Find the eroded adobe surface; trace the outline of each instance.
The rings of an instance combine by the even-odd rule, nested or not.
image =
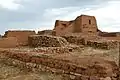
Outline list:
[[[14,37],[9,37],[5,38],[0,38],[0,48],[14,48],[18,46],[18,42],[16,38]]]
[[[5,38],[10,37],[16,37],[19,45],[21,46],[29,44],[28,43],[28,36],[31,35],[35,35],[36,34],[35,31],[24,31],[26,30],[22,31],[18,30],[19,31],[6,31],[4,37],[7,37]]]

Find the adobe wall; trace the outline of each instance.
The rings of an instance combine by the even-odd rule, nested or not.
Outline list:
[[[54,31],[52,30],[44,30],[42,31],[38,31],[38,35],[54,35]]]
[[[9,37],[5,38],[0,38],[0,48],[14,48],[18,46],[18,43],[16,38],[14,37]]]
[[[54,29],[56,32],[56,36],[59,36],[71,33],[73,32],[73,22],[75,21],[64,21],[56,20]]]
[[[28,36],[31,35],[35,35],[36,34],[35,31],[21,31],[17,30],[19,31],[7,31],[5,32],[4,37],[16,37],[18,41],[18,44],[21,46],[29,44],[28,43]]]
[[[92,34],[97,34],[97,24],[96,20],[94,16],[82,15],[80,16],[78,16],[75,20],[74,28],[74,32],[79,32],[77,33],[82,32],[84,34],[89,34],[94,35]]]
[[[75,20],[69,21],[64,21],[56,20],[54,30],[56,31],[56,35],[59,36],[72,33],[82,33],[86,35],[90,34],[91,35],[97,35],[97,29],[98,31],[97,24],[96,20],[94,16],[82,15],[80,16],[78,16]]]

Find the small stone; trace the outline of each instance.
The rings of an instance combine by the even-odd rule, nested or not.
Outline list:
[[[75,76],[74,75],[70,75],[71,80],[72,79],[75,79]]]
[[[111,78],[109,77],[107,77],[102,80],[111,80]]]

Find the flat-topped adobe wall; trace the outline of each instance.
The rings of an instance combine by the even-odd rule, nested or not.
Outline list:
[[[19,31],[6,31],[4,37],[7,37],[5,38],[10,37],[16,37],[18,41],[18,45],[21,46],[28,45],[28,36],[37,34],[34,32],[36,31],[21,31],[17,30]]]
[[[38,31],[38,35],[54,35],[54,31],[52,30],[41,30],[43,31]]]
[[[0,38],[0,48],[13,48],[17,47],[18,43],[17,44],[17,39],[14,37],[9,37],[7,38]]]

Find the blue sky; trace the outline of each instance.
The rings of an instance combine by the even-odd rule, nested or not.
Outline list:
[[[84,14],[94,16],[96,17],[98,26],[100,30],[110,32],[120,31],[120,1],[118,0],[0,0],[0,34],[5,34],[3,33],[7,30],[17,30],[15,29],[25,30],[29,29],[30,30],[36,30],[36,31],[40,30],[49,29],[53,29],[54,25],[56,19],[65,20],[72,20],[76,18],[78,16],[82,14]]]

